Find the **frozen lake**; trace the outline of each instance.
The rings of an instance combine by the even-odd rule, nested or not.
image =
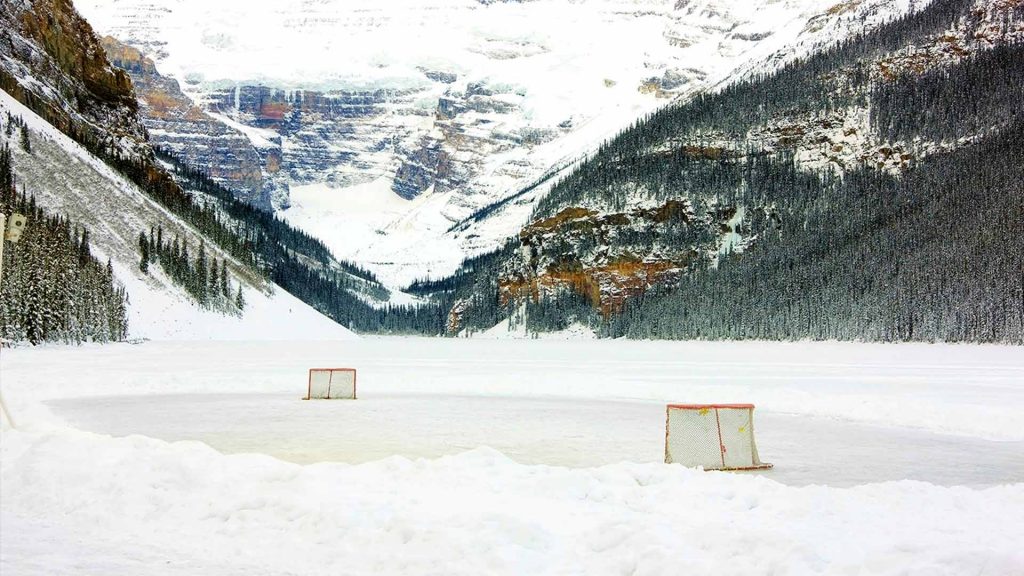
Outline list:
[[[141,434],[169,441],[200,440],[225,453],[261,453],[302,464],[329,461],[361,463],[398,455],[412,458],[451,455],[487,445],[520,463],[583,467],[629,462],[663,462],[665,406],[654,402],[484,396],[366,394],[358,400],[303,401],[290,394],[183,394],[171,395],[99,397],[50,402],[57,413],[78,428],[118,436]],[[792,485],[822,484],[848,486],[871,482],[906,479],[926,481],[937,484],[981,486],[1024,481],[1024,442],[1000,442],[849,422],[830,418],[759,412],[754,417],[761,458],[777,467],[759,474]]]
[[[1024,563],[1018,535],[1024,532],[1024,348],[987,346],[583,341],[507,341],[371,338],[349,342],[151,342],[135,345],[3,349],[0,376],[5,400],[19,427],[0,433],[0,571],[4,574],[419,574],[801,574],[824,573],[1019,574]],[[662,463],[665,403],[726,403],[753,402],[760,456],[777,467],[758,473],[704,472]],[[357,367],[360,400],[303,401],[309,367]]]
[[[226,453],[262,453],[296,463],[332,462],[361,463],[395,456],[434,458],[483,447],[492,447],[518,462],[580,468],[625,462],[646,463],[663,461],[664,404],[753,402],[760,457],[777,468],[760,474],[790,485],[824,484],[842,486],[909,478],[945,485],[983,486],[1024,481],[1024,428],[1024,350],[1008,347],[810,343],[736,343],[530,340],[504,341],[369,337],[360,341],[292,343],[258,342],[165,342],[55,350],[18,350],[4,361],[5,391],[15,416],[25,416],[119,437],[137,434],[165,440],[198,440]],[[313,366],[350,366],[359,369],[359,401],[302,401],[308,368]]]

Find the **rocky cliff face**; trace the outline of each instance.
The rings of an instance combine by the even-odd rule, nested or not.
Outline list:
[[[245,135],[207,113],[182,92],[177,81],[161,75],[152,60],[144,56],[139,50],[121,43],[110,37],[103,37],[101,44],[111,64],[130,75],[138,98],[141,118],[149,133],[152,144],[170,151],[193,167],[201,169],[216,181],[236,191],[239,197],[255,205],[270,209],[273,187],[265,186],[264,173],[273,174],[272,155],[261,156]]]
[[[383,157],[397,128],[391,118],[396,103],[409,99],[409,94],[394,90],[343,91],[283,90],[263,85],[239,85],[230,88],[214,90],[204,96],[207,109],[216,116],[233,124],[250,128],[247,132],[264,160],[263,171],[269,182],[274,183],[276,208],[288,207],[287,186],[323,182],[339,187],[365,180],[368,176],[363,172],[376,173],[388,169]]]
[[[744,219],[744,211],[732,206],[718,206],[711,200],[696,205],[687,198],[622,212],[600,212],[582,207],[567,207],[554,216],[531,223],[519,234],[520,256],[506,265],[498,284],[498,299],[502,306],[514,305],[528,298],[537,299],[567,292],[577,292],[606,317],[619,312],[628,300],[641,295],[653,287],[677,283],[682,276],[692,269],[717,265],[718,259],[739,253],[757,237],[748,230],[768,226],[776,215],[762,208],[758,218]]]
[[[460,192],[478,180],[486,160],[498,154],[528,149],[556,138],[558,131],[526,127],[499,133],[487,127],[505,117],[523,113],[515,102],[516,96],[490,89],[480,82],[460,90],[446,89],[440,97],[433,96],[436,86],[425,88],[354,90],[283,90],[264,85],[243,85],[212,91],[204,96],[205,108],[218,118],[257,130],[250,133],[264,159],[264,173],[271,181],[280,174],[277,207],[287,206],[287,184],[327,183],[336,187],[345,187],[386,175],[392,180],[391,189],[402,198],[411,200],[430,190],[439,193]],[[425,70],[422,79],[441,85],[452,85],[458,77],[454,74]],[[529,173],[521,167],[503,167],[500,172],[514,179]],[[424,97],[436,101],[433,108],[424,108]]]
[[[0,6],[0,87],[23,103],[28,105],[60,130],[88,140],[108,153],[129,157],[147,154],[145,131],[138,119],[138,107],[128,75],[109,64],[100,45],[89,24],[79,16],[69,0],[5,0]]]

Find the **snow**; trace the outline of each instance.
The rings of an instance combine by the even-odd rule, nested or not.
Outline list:
[[[407,286],[416,280],[443,278],[455,273],[465,259],[494,249],[506,239],[516,235],[527,223],[536,201],[546,193],[557,179],[552,178],[529,193],[498,210],[499,217],[486,218],[482,223],[470,223],[464,230],[450,231],[457,220],[451,217],[453,197],[449,194],[438,194],[428,191],[412,200],[404,200],[391,190],[391,176],[381,176],[368,183],[339,188],[323,184],[300,185],[291,187],[291,206],[278,214],[286,221],[323,241],[338,257],[369,269],[387,286],[396,290]],[[462,207],[456,213],[462,216],[469,216]]]
[[[593,339],[597,337],[593,330],[581,323],[574,323],[563,330],[538,333],[532,333],[527,330],[523,320],[524,309],[520,307],[514,314],[488,329],[481,332],[468,333],[464,330],[461,336],[485,339],[518,339],[533,338],[545,340],[578,340]]]
[[[744,206],[738,207],[734,216],[724,223],[728,230],[721,236],[718,254],[719,257],[735,253],[742,253],[744,249],[743,236],[737,231],[741,225],[745,216],[746,210]],[[718,261],[716,258],[715,264],[717,267]]]
[[[246,135],[255,148],[263,149],[274,148],[275,144],[274,140],[280,137],[276,133],[270,130],[249,126],[225,115],[216,113],[207,109],[206,113],[233,129]]]
[[[289,223],[315,236],[329,246],[336,257],[365,266],[376,272],[390,272],[393,266],[382,266],[382,259],[395,253],[397,244],[420,269],[424,260],[438,259],[461,262],[463,253],[456,246],[438,247],[415,242],[419,234],[388,234],[387,232],[404,232],[413,227],[410,221],[417,220],[416,227],[432,230],[440,235],[452,224],[434,205],[444,200],[441,196],[427,192],[412,200],[403,199],[392,191],[390,177],[380,177],[370,182],[340,189],[321,184],[296,186],[291,189],[291,207],[279,213]],[[381,279],[391,287],[411,283],[416,277],[399,277],[392,273]]]
[[[230,86],[253,81],[288,89],[320,89],[421,88],[430,84],[423,71],[449,72],[471,80],[515,88],[529,118],[545,125],[571,118],[593,118],[590,110],[626,107],[637,101],[637,86],[673,67],[696,67],[716,81],[728,76],[737,65],[764,59],[798,41],[801,51],[844,32],[839,18],[811,27],[807,21],[834,8],[834,0],[763,1],[741,9],[718,0],[703,0],[681,4],[673,0],[549,0],[484,4],[474,0],[285,0],[265,9],[254,9],[246,1],[83,0],[75,4],[95,28],[147,47],[162,70],[189,85],[199,83]],[[911,0],[876,0],[849,4],[847,19],[870,13],[872,21],[909,10]],[[345,54],[343,59],[309,57],[320,54]],[[589,97],[581,100],[573,92],[583,89]]]
[[[815,343],[737,343],[367,338],[349,342],[152,342],[136,345],[4,349],[0,363],[3,393],[20,428],[3,430],[0,452],[0,572],[15,574],[619,574],[725,573],[730,574],[1014,574],[1024,572],[1024,493],[1019,416],[1024,408],[1024,353],[1013,347]],[[758,475],[706,472],[658,463],[665,401],[754,401],[760,453],[778,468]],[[314,364],[358,367],[361,401],[303,401],[305,370]]]
[[[301,467],[258,456],[225,457],[195,444],[166,444],[138,437],[102,442],[80,436],[17,436],[4,443],[4,458],[17,458],[18,469],[4,473],[5,513],[4,570],[20,574],[61,573],[128,573],[140,569],[149,574],[497,574],[856,573],[1013,574],[1024,561],[1018,545],[1023,491],[1019,485],[977,491],[909,482],[836,490],[822,487],[790,488],[768,481],[657,465],[624,465],[585,470],[520,466],[486,449],[432,461],[386,460],[361,466],[325,465]],[[96,473],[99,465],[115,473]]]
[[[233,259],[206,241],[207,250],[221,259],[227,258],[231,264],[232,286],[237,288],[240,277],[247,306],[242,316],[230,315],[199,308],[155,266],[147,276],[138,270],[137,238],[139,233],[160,224],[169,236],[178,232],[194,247],[199,244],[202,235],[153,200],[137,187],[5,92],[0,91],[0,114],[10,113],[25,120],[30,129],[33,151],[30,157],[15,143],[11,144],[16,180],[32,194],[43,208],[62,213],[90,230],[92,253],[102,261],[109,258],[117,280],[126,288],[129,298],[129,334],[132,339],[145,338],[198,340],[219,339],[292,339],[298,337],[332,339],[355,338],[352,333],[279,288],[245,276]]]

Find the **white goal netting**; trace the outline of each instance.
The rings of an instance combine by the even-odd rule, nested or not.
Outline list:
[[[307,399],[356,399],[356,370],[348,368],[336,368],[334,369],[310,369],[309,375]]]
[[[671,405],[667,407],[665,456],[666,463],[678,463],[693,467],[700,466],[707,470],[737,470],[770,468],[771,464],[760,462],[754,437],[753,420],[754,405],[745,404],[723,404],[719,405]]]

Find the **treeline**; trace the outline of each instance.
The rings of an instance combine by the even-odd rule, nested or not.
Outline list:
[[[444,334],[450,330],[448,313],[457,305],[462,311],[458,312],[458,330],[478,331],[487,330],[514,312],[515,303],[501,303],[497,293],[497,286],[503,264],[511,258],[519,248],[518,240],[509,240],[496,251],[466,259],[455,274],[444,279],[416,281],[407,288],[406,292],[423,297],[429,297],[432,305],[439,307],[437,330],[435,334]]]
[[[445,308],[437,302],[425,302],[417,307],[386,304],[391,295],[370,272],[353,264],[335,259],[326,246],[319,240],[295,228],[271,213],[237,200],[231,192],[200,171],[185,166],[176,156],[165,150],[157,150],[158,157],[173,166],[174,174],[187,188],[205,193],[216,200],[218,206],[252,247],[261,273],[269,280],[330,318],[355,331],[367,333],[402,333],[435,335],[443,333]]]
[[[243,265],[255,269],[258,263],[253,242],[240,230],[224,219],[212,202],[199,202],[180,187],[166,172],[158,168],[149,158],[122,158],[116,155],[100,156],[109,164],[118,169],[131,180],[139,185],[151,196],[182,220],[192,226]]]
[[[442,334],[445,314],[443,307],[433,302],[417,306],[405,306],[385,304],[375,307],[362,297],[357,286],[349,288],[350,282],[342,272],[326,273],[312,269],[294,257],[283,261],[275,268],[271,279],[285,290],[337,322],[357,332],[370,333],[414,334],[437,335]]]
[[[427,302],[420,306],[371,305],[373,301],[386,302],[391,295],[369,271],[347,262],[337,260],[321,241],[295,228],[271,213],[236,199],[231,191],[218,184],[201,171],[190,168],[166,150],[156,150],[157,156],[172,166],[174,175],[186,188],[207,194],[215,201],[203,205],[205,210],[227,217],[218,220],[245,244],[249,260],[260,274],[310,306],[343,325],[358,332],[373,333],[410,333],[435,335],[443,332],[444,311],[441,305]]]
[[[159,264],[161,268],[174,282],[183,287],[186,291],[200,306],[225,311],[244,310],[244,299],[241,282],[233,296],[231,288],[232,284],[228,272],[226,258],[219,261],[214,257],[207,257],[205,243],[200,242],[194,262],[190,257],[187,242],[176,236],[171,240],[165,240],[162,226],[150,230],[148,235],[144,232],[140,233],[138,244],[140,255],[140,271],[149,274],[151,264]]]
[[[128,298],[124,289],[115,281],[110,262],[103,264],[92,255],[88,231],[58,214],[49,214],[37,205],[33,196],[16,192],[10,149],[6,142],[0,152],[0,211],[7,215],[17,212],[28,217],[28,225],[18,244],[7,243],[3,252],[2,275],[0,282],[0,335],[3,339],[38,344],[46,342],[74,343],[119,341],[126,338],[128,326],[127,315]]]
[[[353,264],[336,260],[322,241],[292,226],[272,213],[238,200],[231,191],[213,180],[200,170],[189,167],[170,151],[155,146],[156,157],[171,165],[175,177],[186,189],[201,192],[215,198],[223,212],[232,219],[241,236],[247,240],[262,265],[275,263],[283,254],[299,253],[323,265],[333,265],[352,275],[374,283],[379,282],[372,273]]]

